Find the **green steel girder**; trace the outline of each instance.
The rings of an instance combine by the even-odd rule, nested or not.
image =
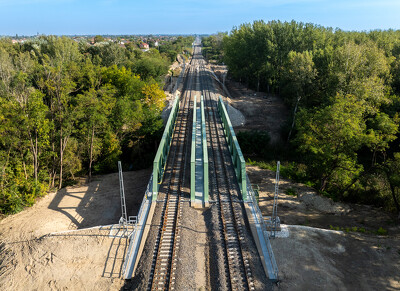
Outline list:
[[[247,201],[246,171],[245,164],[245,160],[242,153],[230,120],[221,96],[220,95],[218,102],[218,111],[222,120],[225,135],[231,155],[233,164],[235,168],[235,172],[237,177],[241,192],[243,201]]]
[[[202,130],[202,137],[203,157],[203,172],[204,180],[203,178],[204,186],[204,192],[203,196],[204,202],[207,206],[209,202],[209,181],[208,154],[207,146],[206,125],[205,120],[204,103],[203,96],[201,96],[201,110]]]
[[[191,154],[190,167],[191,171],[190,178],[191,184],[190,182],[191,203],[194,203],[195,199],[195,182],[196,178],[195,177],[196,157],[195,153],[196,147],[196,134],[197,118],[196,114],[197,110],[197,96],[194,97],[193,116],[192,137],[191,150]]]
[[[152,199],[154,202],[157,198],[158,190],[163,177],[164,172],[166,163],[168,156],[173,134],[175,126],[175,124],[179,109],[179,97],[177,96],[174,101],[168,120],[165,126],[164,132],[155,157],[153,163],[153,176],[152,195]]]

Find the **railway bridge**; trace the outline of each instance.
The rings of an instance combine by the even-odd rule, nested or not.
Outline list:
[[[132,232],[123,269],[124,278],[132,280],[132,288],[142,290],[185,290],[203,288],[217,290],[268,290],[273,282],[278,282],[278,270],[270,244],[267,230],[245,170],[245,162],[223,101],[219,94],[212,72],[208,69],[202,55],[198,38],[194,44],[193,55],[188,66],[182,71],[183,79],[182,94],[176,94],[154,162],[152,174]]]

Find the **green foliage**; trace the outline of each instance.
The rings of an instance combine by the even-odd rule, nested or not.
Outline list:
[[[241,131],[237,133],[237,138],[240,145],[244,154],[248,155],[252,155],[263,158],[267,157],[269,153],[269,147],[270,137],[267,131],[262,131],[254,130],[252,131]]]
[[[168,59],[161,57],[146,56],[139,60],[134,63],[134,67],[135,73],[136,73],[142,77],[143,79],[156,78],[160,76],[165,75],[168,71],[169,66],[169,62]]]
[[[333,226],[331,225],[329,226],[331,230],[342,231],[347,232],[345,233],[352,232],[365,233],[369,234],[382,235],[387,235],[388,233],[389,232],[385,229],[381,227],[379,227],[379,229],[375,231],[369,230],[367,230],[363,227],[345,227]]]
[[[185,37],[179,36],[178,38],[171,42],[164,43],[160,45],[159,50],[160,53],[165,56],[172,62],[176,60],[178,54],[181,52],[188,50],[191,46],[194,40],[194,37],[190,36],[189,37]]]
[[[292,196],[297,196],[297,192],[296,189],[292,188],[289,188],[285,190],[285,194]]]
[[[280,166],[280,175],[285,178],[290,179],[296,182],[303,183],[310,187],[314,187],[316,182],[311,181],[309,176],[307,172],[307,167],[306,165],[293,162],[282,162]],[[246,163],[249,165],[257,166],[263,169],[267,169],[273,171],[277,171],[277,166],[276,161],[252,160],[249,158]]]
[[[353,96],[349,95],[345,96],[337,95],[330,106],[311,112],[303,110],[300,114],[298,125],[298,134],[296,142],[301,151],[308,154],[310,169],[316,177],[320,178],[320,191],[325,191],[331,182],[340,186],[350,183],[351,179],[362,171],[362,167],[357,164],[356,153],[361,147],[365,138],[365,125],[362,118],[365,110],[364,103],[358,100]]]
[[[387,235],[388,233],[389,232],[385,229],[381,227],[376,231],[377,236],[378,235]]]
[[[280,169],[280,174],[284,177],[292,180],[298,182],[306,183],[306,184],[310,185],[309,180],[308,182],[307,168],[304,164],[300,164],[292,162],[285,162],[287,163],[282,163]]]
[[[293,168],[286,173],[282,166],[282,173],[296,180],[318,188],[320,193],[334,199],[340,199],[383,206],[400,213],[398,178],[400,174],[396,166],[399,143],[400,81],[400,31],[345,32],[302,22],[256,21],[234,27],[228,35],[220,35],[203,38],[204,53],[210,55],[210,59],[222,59],[228,67],[230,76],[252,88],[279,94],[288,106],[291,113],[284,129],[286,143],[279,152],[268,145],[262,154],[250,138],[238,136],[241,142],[243,152],[248,156],[267,161],[278,159],[305,166],[303,172],[298,176]]]
[[[43,196],[49,189],[73,183],[76,175],[111,172],[116,170],[117,161],[123,157],[126,164],[132,164],[136,167],[147,166],[156,149],[156,144],[163,126],[160,114],[165,102],[165,96],[158,81],[166,73],[169,64],[167,59],[156,51],[144,52],[122,48],[114,43],[103,43],[101,37],[96,36],[95,40],[98,44],[94,46],[79,44],[69,38],[50,36],[27,41],[22,46],[14,46],[0,39],[0,214],[15,213],[33,204],[37,197]]]
[[[203,44],[202,52],[205,58],[209,60],[213,60],[218,62],[218,63],[222,62],[223,57],[222,48],[222,42],[223,38],[228,34],[219,32],[218,34],[209,36],[210,37],[203,37],[202,40],[202,46]]]
[[[284,99],[288,102],[293,106],[297,99],[307,99],[302,102],[310,102],[311,95],[313,90],[313,83],[317,75],[317,73],[313,59],[312,52],[307,51],[301,52],[289,51],[287,63],[285,67],[285,71],[282,80],[282,92],[283,96],[288,96]]]
[[[100,35],[96,35],[94,38],[94,42],[96,43],[103,42],[104,41],[104,37]]]

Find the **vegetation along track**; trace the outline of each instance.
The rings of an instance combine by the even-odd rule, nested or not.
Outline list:
[[[217,101],[212,96],[212,79],[205,67],[203,61],[201,65],[200,73],[203,94],[206,105],[206,121],[208,132],[208,137],[211,148],[210,156],[211,160],[210,167],[214,174],[211,175],[212,198],[215,199],[218,206],[218,222],[216,222],[219,230],[219,234],[224,246],[225,278],[229,289],[236,290],[255,290],[254,281],[250,267],[249,259],[245,251],[246,245],[244,226],[241,219],[243,214],[241,202],[241,198],[236,191],[227,167],[227,155],[229,155],[228,147],[223,145],[222,139],[224,135],[221,124],[221,122],[217,122],[219,118],[217,111]]]
[[[180,234],[182,209],[183,183],[185,181],[186,163],[189,148],[187,142],[190,129],[190,117],[192,98],[190,89],[193,85],[193,81],[195,74],[195,68],[192,63],[193,58],[187,72],[187,77],[185,81],[185,87],[190,90],[185,90],[181,100],[181,105],[177,119],[169,156],[164,179],[165,189],[165,196],[159,202],[163,203],[160,226],[154,250],[153,259],[148,286],[148,290],[173,290],[175,285],[175,276],[177,257],[180,241]]]

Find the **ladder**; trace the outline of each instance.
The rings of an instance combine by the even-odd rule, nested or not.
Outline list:
[[[276,176],[275,189],[273,206],[273,210],[271,218],[271,237],[275,237],[277,228],[280,224],[280,221],[278,216],[277,215],[278,193],[279,195],[279,179],[280,165],[280,161],[278,161],[277,164]]]
[[[122,222],[125,233],[126,232],[128,231],[128,225],[127,227],[128,221],[125,197],[123,180],[122,167],[120,160],[119,162],[118,160],[119,179],[120,189],[121,207],[122,215],[120,220],[120,224]]]

